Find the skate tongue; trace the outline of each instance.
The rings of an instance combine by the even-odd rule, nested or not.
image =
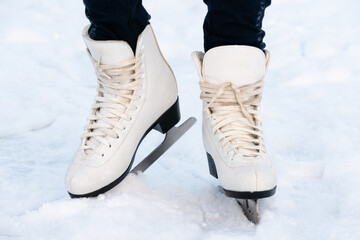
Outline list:
[[[256,120],[253,114],[257,111],[254,106],[259,104],[255,101],[259,98],[251,95],[251,85],[247,86],[244,85],[252,84],[263,79],[265,75],[269,55],[257,48],[246,46],[225,46],[214,48],[208,51],[204,56],[200,53],[194,53],[193,58],[202,79],[205,83],[220,85],[229,81],[235,88],[249,89],[240,97],[241,104],[237,96],[238,92],[226,90],[223,95],[216,98],[213,106],[209,107],[212,115],[219,119],[223,119],[226,123],[228,118],[235,120],[224,125],[219,128],[222,133],[226,136],[239,136],[230,141],[230,142],[243,157],[255,157],[259,154],[257,141],[257,137],[253,134],[255,130],[253,126]],[[214,97],[218,93],[212,92]],[[249,114],[244,114],[246,109]]]
[[[102,64],[100,65],[115,64],[120,63],[124,61],[134,59],[134,54],[130,46],[124,41],[99,41],[91,39],[88,34],[88,26],[83,31],[83,37],[86,45],[92,57],[96,62]],[[116,96],[119,100],[120,97],[123,103],[129,103],[131,99],[123,98],[120,96],[131,95],[133,91],[125,89],[118,89],[114,86],[110,87],[105,85],[101,87],[105,89],[105,91],[101,97],[110,99],[114,98],[114,89],[116,92]],[[107,116],[112,115],[107,107],[101,107],[98,112],[102,115]],[[86,141],[93,143],[91,144],[94,146],[101,146],[99,141],[96,138],[92,137]],[[97,124],[102,125],[109,125],[101,119],[97,120]],[[118,86],[134,81],[134,79],[130,78],[126,81],[124,81]],[[95,133],[103,133],[102,129],[97,128],[92,131]],[[113,117],[108,117],[115,121],[120,121],[120,119],[117,115]],[[125,112],[126,109],[117,108],[117,111]],[[84,153],[88,154],[91,152],[88,148]],[[110,92],[111,94],[107,93]]]
[[[205,54],[203,61],[202,74],[204,77],[206,82],[214,84],[220,84],[226,82],[230,82],[236,86],[240,86],[253,83],[260,80],[264,77],[266,70],[266,58],[264,52],[257,48],[253,47],[236,45],[237,46],[231,46],[217,47],[210,50]]]
[[[92,57],[97,61],[101,60],[101,64],[108,64],[117,63],[125,60],[134,59],[134,54],[131,48],[127,42],[123,41],[110,40],[106,41],[100,41],[91,39],[88,34],[88,30],[89,26],[83,30],[83,38],[85,43],[89,50]]]

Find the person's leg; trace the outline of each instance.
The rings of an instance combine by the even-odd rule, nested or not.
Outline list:
[[[201,97],[203,101],[203,140],[208,159],[210,174],[219,179],[222,187],[227,196],[239,199],[255,199],[269,197],[276,193],[276,172],[266,152],[262,129],[261,117],[259,109],[264,81],[270,55],[264,48],[263,38],[265,34],[261,29],[265,8],[270,4],[270,0],[204,0],[209,9],[204,25],[205,43],[205,53],[199,52],[192,53],[200,77]]]
[[[149,16],[141,4],[141,0],[85,0],[87,15],[91,22],[91,26],[86,26],[82,33],[91,60],[94,66],[98,83],[97,93],[82,139],[82,143],[68,168],[65,179],[67,190],[71,197],[94,197],[109,190],[121,182],[127,175],[131,169],[138,145],[150,130],[154,129],[166,134],[180,119],[180,115],[177,86],[174,74],[161,53],[152,28],[148,22]]]
[[[265,33],[262,29],[262,21],[264,16],[265,8],[271,4],[271,0],[204,0],[208,7],[208,12],[205,19],[203,27],[204,33],[204,44],[205,52],[212,48],[227,45],[244,45],[256,47],[263,50],[265,47],[263,40]]]
[[[123,40],[129,43],[129,44],[135,53],[137,38],[149,23],[150,16],[142,5],[142,0],[83,0],[86,8],[85,13],[91,24],[89,31],[89,36],[94,40]]]

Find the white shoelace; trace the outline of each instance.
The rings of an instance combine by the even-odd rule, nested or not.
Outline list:
[[[253,158],[260,156],[265,159],[266,155],[261,126],[261,118],[259,112],[259,107],[264,81],[260,80],[252,84],[245,85],[237,88],[229,82],[224,83],[219,85],[208,83],[204,81],[200,82],[200,86],[202,90],[201,99],[205,101],[204,111],[208,111],[208,115],[212,123],[212,130],[214,135],[219,134],[221,144],[224,147],[229,144],[234,157]]]
[[[87,154],[94,151],[101,155],[103,154],[97,150],[98,144],[103,144],[106,146],[111,147],[107,137],[115,138],[119,138],[119,132],[125,129],[125,127],[122,123],[121,119],[128,121],[132,120],[131,114],[125,112],[127,109],[136,110],[137,106],[132,103],[132,100],[140,99],[140,96],[135,94],[135,91],[141,89],[141,81],[144,76],[141,60],[141,56],[136,58],[112,64],[101,64],[101,58],[97,61],[89,54],[92,61],[95,67],[99,85],[97,89],[98,90],[98,94],[95,99],[95,103],[92,107],[92,114],[88,117],[89,122],[85,129],[82,147],[83,151]]]

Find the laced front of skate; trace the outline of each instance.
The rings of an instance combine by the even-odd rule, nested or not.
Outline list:
[[[265,159],[266,155],[261,124],[261,117],[259,111],[259,107],[264,81],[261,80],[254,83],[238,87],[229,82],[224,83],[219,85],[201,81],[200,84],[202,90],[201,97],[205,102],[204,111],[208,111],[208,116],[212,123],[212,133],[219,136],[222,147],[229,146],[229,153],[234,155],[232,159],[236,159],[240,157],[244,159],[260,157]]]
[[[100,155],[104,155],[97,149],[101,143],[107,147],[112,148],[108,138],[116,139],[125,128],[123,121],[131,121],[132,119],[131,112],[135,111],[138,107],[134,104],[134,100],[140,99],[140,95],[136,95],[136,91],[142,88],[142,80],[144,76],[143,69],[141,62],[141,56],[136,58],[112,64],[101,64],[101,59],[96,60],[89,54],[92,61],[95,67],[98,81],[98,94],[95,99],[95,103],[92,107],[92,113],[88,119],[88,123],[83,136],[82,149],[86,155],[93,151],[97,152]]]

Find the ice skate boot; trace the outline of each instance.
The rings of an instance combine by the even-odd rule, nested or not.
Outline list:
[[[135,54],[127,43],[123,41],[96,41],[91,39],[88,34],[88,26],[83,31],[83,36],[90,58],[94,65],[98,83],[98,92],[82,138],[81,144],[67,171],[65,180],[67,189],[71,197],[93,197],[105,192],[117,185],[130,171],[138,146],[147,133],[154,129],[166,134],[180,119],[177,85],[173,72],[162,55],[159,48],[151,26],[149,24],[138,38]]]
[[[246,46],[224,46],[211,49],[205,54],[195,51],[192,56],[197,68],[200,77],[201,95],[203,102],[203,122],[202,126],[204,147],[206,151],[211,176],[218,178],[226,196],[238,199],[258,199],[272,196],[276,190],[276,172],[271,162],[268,158],[265,149],[259,108],[267,65],[269,60],[269,52],[265,53],[257,48]]]

